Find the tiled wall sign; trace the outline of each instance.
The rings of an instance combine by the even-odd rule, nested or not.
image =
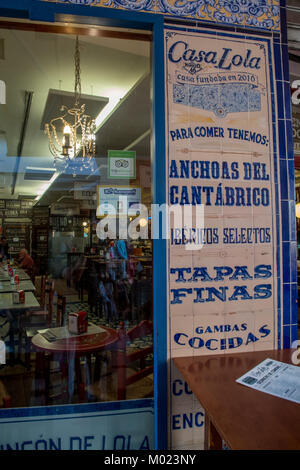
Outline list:
[[[299,155],[300,153],[300,113],[297,113],[296,111],[294,112],[293,113],[293,131],[294,145],[294,149],[295,155]]]
[[[282,285],[280,281],[285,262],[281,263],[282,250],[280,224],[279,188],[277,176],[280,172],[275,109],[277,104],[274,91],[273,56],[269,39],[224,32],[171,29],[165,29],[166,93],[167,110],[166,115],[167,150],[166,157],[168,180],[168,203],[181,208],[183,213],[189,207],[204,206],[204,221],[198,225],[189,220],[182,227],[175,218],[171,224],[171,236],[168,245],[168,276],[169,310],[168,314],[169,358],[190,355],[206,355],[272,349],[282,346]],[[174,368],[170,366],[170,438],[172,447],[193,445],[194,430],[200,425],[198,404]],[[291,296],[292,288],[289,277],[284,277],[287,296]],[[291,302],[283,306],[287,314],[291,316]],[[289,271],[289,250],[286,257]],[[194,418],[186,419],[190,412]],[[280,157],[286,161],[286,154]]]
[[[132,11],[157,13],[180,18],[191,18],[207,22],[218,23],[222,23],[228,25],[235,25],[259,28],[269,30],[278,30],[280,26],[280,0],[190,0],[182,2],[175,0],[74,0],[44,0],[49,2],[76,4],[121,9]]]
[[[45,407],[22,408],[1,410],[0,425],[0,450],[128,450],[148,450],[154,448],[153,421],[153,400],[149,399],[118,402],[98,403]]]

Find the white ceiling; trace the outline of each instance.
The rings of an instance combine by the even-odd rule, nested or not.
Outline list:
[[[75,36],[0,29],[0,39],[4,39],[4,60],[0,60],[1,79],[6,82],[7,93],[5,105],[0,105],[0,198],[11,197],[12,173],[15,167],[17,151],[24,114],[25,91],[32,91],[33,95],[28,124],[19,170],[14,198],[20,194],[27,195],[41,195],[50,183],[35,181],[27,181],[23,178],[26,167],[53,168],[53,158],[49,151],[47,137],[40,128],[49,89],[56,89],[70,92],[74,91],[74,60]],[[103,116],[98,118],[98,123],[119,104],[121,100],[144,75],[149,73],[150,61],[150,42],[80,36],[81,70],[82,93],[92,95],[107,97],[110,101],[103,109]],[[119,148],[118,143],[118,134],[116,134],[115,149]],[[132,116],[128,116],[129,120],[135,114],[132,109]]]

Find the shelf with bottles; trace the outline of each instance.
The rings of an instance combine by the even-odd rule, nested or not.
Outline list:
[[[21,224],[4,224],[4,233],[7,239],[8,246],[9,248],[9,252],[10,256],[18,255],[19,251],[23,248],[27,249],[29,252],[30,246],[30,229],[29,225]]]
[[[64,216],[60,215],[60,216],[55,215],[50,217],[50,226],[51,230],[62,231],[62,232],[66,231],[68,232],[70,231],[83,232],[83,222],[84,222],[86,218],[82,216]]]
[[[41,227],[42,226],[48,226],[49,224],[49,207],[47,206],[39,206],[37,207],[33,207],[32,212],[32,225],[35,226]]]
[[[38,256],[48,256],[48,229],[35,228],[33,229],[32,238],[32,251]]]
[[[152,241],[150,240],[135,240],[130,243],[131,247],[131,255],[133,256],[140,257],[144,257],[151,258],[152,256]]]
[[[39,274],[45,274],[48,269],[48,248],[49,226],[49,206],[38,206],[33,208],[32,217],[32,255],[38,270]]]
[[[16,200],[0,199],[0,215],[3,219],[16,218],[31,218],[32,214],[32,210],[33,200]]]

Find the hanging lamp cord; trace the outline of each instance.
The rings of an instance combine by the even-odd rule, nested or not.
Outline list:
[[[80,65],[80,58],[79,43],[78,36],[76,36],[75,55],[74,54],[75,68],[75,86],[74,90],[75,96],[75,106],[78,106],[79,104],[80,99],[81,95],[81,85],[80,72],[81,74]]]

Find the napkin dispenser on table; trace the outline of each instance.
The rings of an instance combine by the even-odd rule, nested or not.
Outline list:
[[[25,303],[25,294],[24,290],[17,290],[19,291],[12,292],[12,299],[14,304],[18,304],[21,303],[21,304]]]
[[[74,313],[70,313],[68,317],[68,329],[70,333],[77,334],[81,334],[87,332],[88,326],[88,319],[87,312],[83,311],[79,311],[81,312]]]

